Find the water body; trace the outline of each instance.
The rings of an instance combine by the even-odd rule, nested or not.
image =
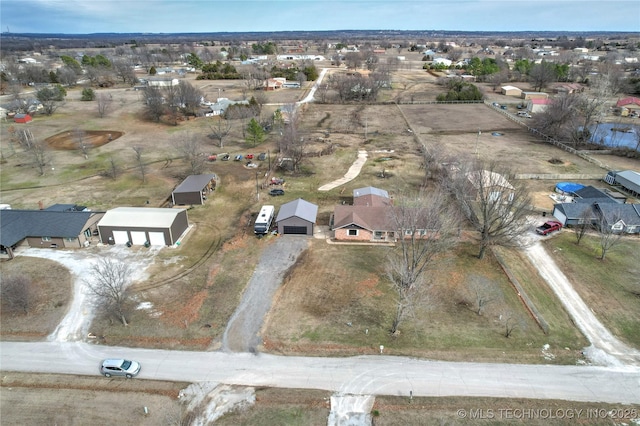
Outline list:
[[[638,144],[640,141],[640,123],[634,125],[619,123],[600,123],[596,126],[593,126],[591,130],[593,134],[592,138],[592,142],[610,147],[626,147],[637,150],[639,149]]]

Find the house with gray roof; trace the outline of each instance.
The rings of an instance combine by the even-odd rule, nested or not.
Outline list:
[[[627,204],[625,197],[610,191],[589,186],[575,191],[575,197],[572,203],[560,203],[554,205],[553,216],[565,226],[575,226],[588,223],[597,228],[606,227],[616,232],[636,234],[640,232],[640,204]]]
[[[314,232],[314,226],[317,218],[318,206],[300,198],[285,204],[280,207],[276,220],[276,225],[279,233],[284,235],[288,234],[307,235],[312,236]]]
[[[614,185],[619,187],[637,197],[640,197],[640,173],[632,170],[625,170],[627,171],[616,172],[614,176]]]
[[[594,207],[599,218],[599,227],[605,227],[616,233],[640,234],[640,204],[623,204],[601,203],[596,203]]]
[[[189,175],[181,184],[176,187],[172,193],[172,201],[173,205],[202,205],[207,198],[208,194],[214,191],[216,184],[216,174],[201,174],[199,175]]]
[[[22,245],[39,248],[77,248],[84,247],[91,243],[92,238],[97,232],[97,225],[105,212],[79,211],[66,209],[61,210],[57,209],[37,210],[0,210],[0,247],[2,254],[8,258],[13,258],[15,250]]]

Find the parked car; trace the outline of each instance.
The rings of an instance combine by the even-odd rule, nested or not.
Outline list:
[[[250,160],[252,160],[254,157],[254,155],[252,154],[248,154],[243,158]]]
[[[520,111],[516,114],[520,117],[528,118],[532,118],[532,117],[528,112],[524,111]]]
[[[127,378],[131,378],[135,376],[140,372],[141,366],[138,362],[124,359],[106,359],[101,362],[100,368],[100,372],[106,377],[117,376],[123,376]]]
[[[285,181],[284,179],[275,177],[272,177],[269,183],[271,185],[282,185]]]
[[[502,105],[499,107],[503,110],[507,110],[507,106],[506,105]]]
[[[269,191],[269,195],[274,196],[281,196],[285,194],[285,191],[282,189],[272,189]]]
[[[241,161],[243,157],[241,154],[239,154],[234,157],[234,161]]]
[[[220,154],[221,160],[224,161],[228,161],[230,159],[230,155],[228,154]]]
[[[562,228],[562,224],[560,222],[556,221],[548,221],[543,224],[544,225],[539,226],[536,228],[536,232],[541,235],[547,235]]]
[[[264,161],[266,158],[266,153],[260,153],[257,158],[260,161]]]
[[[216,161],[217,159],[217,155],[215,154],[213,154],[208,156],[208,161]]]

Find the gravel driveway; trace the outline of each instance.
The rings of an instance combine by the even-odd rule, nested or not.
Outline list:
[[[564,273],[559,269],[552,256],[550,256],[538,240],[527,248],[525,252],[540,274],[552,289],[585,337],[591,342],[591,346],[585,350],[585,354],[593,363],[610,366],[620,366],[625,365],[640,366],[640,351],[627,345],[614,336],[610,332],[598,319],[575,290]]]
[[[222,350],[236,352],[254,352],[262,340],[259,335],[265,317],[271,306],[273,298],[287,270],[294,265],[299,255],[305,251],[310,243],[308,237],[298,236],[279,236],[263,253],[259,262],[245,290],[239,305],[230,319],[223,335]]]

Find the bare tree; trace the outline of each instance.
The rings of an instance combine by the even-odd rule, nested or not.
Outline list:
[[[533,120],[533,126],[546,135],[559,139],[573,139],[572,134],[577,127],[578,117],[578,105],[580,98],[573,94],[567,94],[554,97],[545,110],[537,114]]]
[[[188,164],[188,174],[193,175],[201,174],[204,168],[204,162],[205,156],[201,145],[194,134],[186,132],[185,133],[176,135],[173,140],[173,144],[181,156]]]
[[[449,249],[456,243],[455,235],[457,231],[457,216],[446,204],[445,197],[438,193],[427,194],[423,192],[413,196],[406,195],[395,198],[395,203],[390,209],[389,222],[397,233],[396,245],[389,251],[386,263],[386,274],[396,292],[396,308],[390,332],[396,334],[401,323],[417,304],[426,302],[431,284],[425,273],[432,264],[435,258]]]
[[[104,176],[108,177],[114,180],[116,180],[120,171],[120,169],[114,157],[109,157],[106,169],[103,173],[103,177]]]
[[[3,308],[9,312],[16,312],[27,313],[31,304],[32,298],[31,288],[32,284],[31,280],[26,275],[10,275],[6,276],[3,276],[0,282],[0,296]]]
[[[85,282],[88,288],[96,297],[96,304],[110,314],[113,315],[126,326],[128,325],[126,317],[129,294],[127,288],[132,271],[129,265],[123,262],[117,261],[107,258],[101,258],[91,268],[90,279]]]
[[[509,312],[500,316],[500,319],[504,327],[504,337],[509,338],[517,327],[518,323],[514,317],[513,313]]]
[[[97,112],[100,118],[104,118],[108,113],[112,104],[112,96],[104,93],[99,93],[96,97]]]
[[[578,224],[573,226],[576,239],[576,244],[579,245],[586,232],[593,227],[592,220],[592,208],[590,204],[586,203],[581,204],[582,210],[579,216]]]
[[[521,241],[520,237],[528,227],[527,216],[530,211],[530,196],[525,186],[511,179],[512,175],[509,169],[498,166],[496,162],[486,162],[469,163],[451,172],[451,177],[448,181],[451,185],[452,195],[457,198],[467,218],[479,234],[480,249],[478,255],[481,260],[484,256],[486,249],[492,246],[521,246]]]
[[[122,58],[112,61],[112,65],[113,71],[117,77],[121,78],[123,83],[134,85],[137,80],[134,69],[134,66],[131,60]]]
[[[621,240],[623,232],[622,229],[617,229],[617,225],[621,220],[620,212],[603,212],[602,210],[598,210],[598,224],[600,241],[601,255],[600,259],[604,261],[606,256],[610,250],[612,250]]]
[[[480,316],[483,312],[486,306],[495,301],[498,297],[495,287],[492,284],[486,277],[474,274],[469,277],[468,286],[475,299],[475,313]]]
[[[141,177],[142,182],[145,183],[146,179],[146,165],[142,157],[143,152],[144,148],[140,146],[133,146],[132,149],[133,149],[135,153],[135,157]]]
[[[165,111],[165,99],[162,93],[158,87],[153,86],[149,86],[144,88],[143,92],[143,96],[145,104],[145,111],[148,117],[155,122],[159,122],[161,118]]]
[[[86,136],[86,132],[80,128],[75,128],[72,133],[75,142],[77,146],[81,151],[85,159],[88,159],[88,151],[91,146],[87,143]]]
[[[46,168],[49,164],[51,159],[49,150],[46,142],[34,140],[31,143],[30,147],[28,151],[31,155],[32,161],[33,166],[40,172],[40,176],[44,176]]]
[[[224,145],[224,140],[229,134],[231,130],[231,122],[225,119],[221,116],[217,116],[219,117],[214,118],[214,122],[209,127],[211,131],[209,137],[218,140],[218,144],[221,149]]]

